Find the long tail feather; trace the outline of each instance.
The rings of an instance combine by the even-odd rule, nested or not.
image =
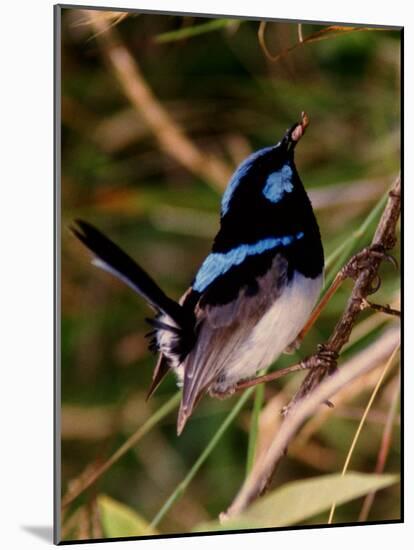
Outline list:
[[[168,297],[145,271],[129,256],[123,251],[112,241],[92,225],[82,220],[76,220],[77,227],[71,227],[72,233],[97,257],[93,260],[93,264],[110,273],[125,283],[146,300],[154,309],[167,315],[173,319],[179,326],[183,326],[186,320],[186,316],[181,306],[176,302]]]

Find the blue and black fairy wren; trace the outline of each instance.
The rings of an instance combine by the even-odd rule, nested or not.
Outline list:
[[[89,223],[78,221],[74,233],[95,255],[94,264],[119,278],[145,299],[156,312],[156,317],[148,321],[153,327],[149,348],[159,353],[149,396],[170,370],[174,372],[183,390],[176,431],[180,434],[199,399],[206,392],[213,396],[221,397],[232,393],[239,382],[252,379],[259,370],[267,367],[294,342],[308,319],[322,287],[324,258],[319,229],[310,201],[298,174],[294,161],[294,150],[308,123],[307,115],[302,112],[302,122],[294,124],[277,144],[257,151],[244,160],[234,173],[222,197],[220,227],[212,246],[212,250],[203,262],[189,288],[178,302],[168,297],[141,267],[115,244]]]

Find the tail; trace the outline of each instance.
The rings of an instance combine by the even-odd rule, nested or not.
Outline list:
[[[196,353],[192,354],[188,359],[184,373],[182,397],[178,415],[177,426],[177,434],[180,435],[193,411],[211,383],[217,377],[217,372],[211,370],[212,365],[209,359],[211,355],[211,350],[203,348],[203,338],[197,342],[199,346],[197,350],[201,348],[205,359],[200,363],[200,356]]]
[[[110,273],[125,283],[142,297],[154,309],[158,312],[163,313],[173,319],[178,326],[184,326],[186,323],[186,316],[182,307],[176,302],[168,297],[145,271],[129,256],[123,251],[113,242],[92,225],[82,220],[76,220],[77,227],[70,227],[73,233],[95,256],[92,262],[94,265]]]
[[[153,374],[153,379],[147,398],[147,400],[173,365],[178,366],[182,361],[194,344],[194,314],[167,296],[144,270],[129,256],[124,252],[113,242],[90,224],[80,220],[76,220],[77,226],[71,227],[73,233],[95,256],[92,262],[96,266],[110,273],[126,284],[141,296],[158,314],[156,318],[152,320],[146,319],[155,329],[148,335],[153,337],[149,348],[160,352],[159,359]],[[181,432],[190,413],[189,409],[186,407],[180,414],[178,432]],[[167,334],[168,338],[158,338],[159,334]],[[166,320],[159,314],[165,314]]]

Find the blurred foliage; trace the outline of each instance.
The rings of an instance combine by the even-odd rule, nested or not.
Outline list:
[[[144,400],[156,359],[146,349],[148,307],[127,288],[90,265],[88,254],[67,230],[73,220],[79,217],[94,223],[137,259],[168,293],[178,299],[185,290],[210,247],[218,222],[220,193],[201,178],[197,178],[160,150],[158,141],[129,102],[104,59],[98,38],[90,28],[85,11],[62,9],[62,322],[62,493],[88,466],[92,470],[109,456],[177,390],[173,375],[167,378],[150,402]],[[295,155],[298,169],[315,205],[327,257],[339,249],[361,225],[389,187],[400,166],[400,32],[379,30],[349,33],[298,47],[275,63],[267,59],[258,40],[259,21],[209,19],[162,15],[120,13],[108,17],[109,33],[113,28],[136,60],[154,95],[196,146],[235,167],[249,152],[276,142],[304,109],[310,114],[310,126]],[[63,538],[95,538],[89,508],[100,494],[105,494],[134,510],[141,522],[151,521],[209,443],[238,398],[220,401],[205,397],[180,438],[176,437],[175,414],[170,414],[90,488],[64,510]],[[200,523],[213,520],[231,501],[245,477],[250,416],[253,404],[251,399],[158,527],[161,533],[188,532]],[[275,477],[275,485],[341,470],[349,446],[372,389],[370,385],[356,389],[346,402],[335,408],[303,447],[287,456]],[[373,473],[397,372],[394,368],[375,403],[354,454],[352,470]],[[336,295],[295,356],[282,356],[277,363],[282,368],[312,352],[330,333],[345,304],[351,286],[348,282]],[[369,310],[361,315],[360,337],[344,354],[344,360],[357,354],[379,338],[395,320]],[[298,42],[298,24],[268,22],[265,35],[268,50],[277,53]],[[369,520],[398,519],[400,515],[399,487],[394,485],[376,496]],[[382,268],[383,284],[374,301],[399,306],[400,275],[388,264]],[[302,379],[299,375],[266,386],[265,404],[280,399],[282,407]],[[397,416],[386,472],[400,472],[399,420]],[[337,522],[357,521],[362,499],[340,506],[334,515]],[[98,497],[98,507],[116,508],[114,500]],[[301,25],[304,37],[320,29],[319,25]],[[370,241],[374,227],[370,227],[356,248]],[[327,516],[315,516],[313,522],[326,524]]]
[[[98,504],[104,537],[115,538],[131,536],[147,535],[156,534],[156,531],[150,529],[147,522],[131,509],[109,497],[103,495],[98,498]]]

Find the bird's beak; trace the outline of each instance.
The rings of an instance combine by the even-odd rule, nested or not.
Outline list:
[[[301,112],[301,118],[302,118],[301,122],[295,123],[291,128],[286,131],[283,141],[286,145],[287,151],[292,151],[305,132],[306,129],[309,124],[309,118],[306,112]]]

